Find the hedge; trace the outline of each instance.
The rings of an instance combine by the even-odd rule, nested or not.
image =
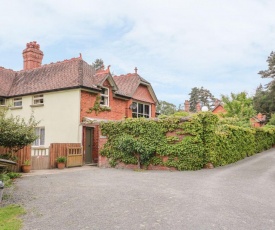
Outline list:
[[[202,168],[205,164],[211,162],[215,167],[232,163],[272,147],[275,142],[275,127],[255,128],[246,128],[220,122],[218,117],[210,112],[202,112],[189,117],[182,118],[174,117],[153,120],[144,118],[132,119],[127,119],[123,121],[101,123],[102,134],[107,136],[108,140],[101,151],[101,155],[106,156],[109,160],[111,166],[115,166],[121,162],[127,164],[136,164],[142,167],[146,167],[151,164],[173,167],[179,170],[197,170]],[[169,159],[163,162],[163,156]]]

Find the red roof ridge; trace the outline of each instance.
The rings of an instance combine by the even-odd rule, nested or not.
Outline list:
[[[110,69],[111,65],[108,65],[107,69],[104,69],[104,67],[101,69],[99,69],[97,70],[95,75],[106,74],[110,73]]]
[[[133,73],[128,73],[126,74],[116,75],[113,77],[120,77],[131,76],[135,76],[139,74]]]
[[[14,73],[14,70],[12,69],[8,69],[4,67],[0,66],[0,70],[4,70],[13,71]]]
[[[48,64],[44,64],[39,67],[31,69],[28,70],[30,71],[36,69],[42,68],[46,66],[50,66],[58,64],[66,63],[72,61],[83,60],[82,57],[81,53],[79,57],[74,57],[70,59],[66,59],[62,61],[52,62]],[[27,70],[22,69],[24,70],[16,71],[19,72],[23,72]]]

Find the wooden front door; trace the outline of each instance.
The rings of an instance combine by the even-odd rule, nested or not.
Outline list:
[[[85,146],[85,163],[93,163],[92,156],[93,137],[94,129],[89,127],[87,127],[86,130],[86,134],[85,141],[86,139]]]

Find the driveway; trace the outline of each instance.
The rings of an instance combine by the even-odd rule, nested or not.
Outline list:
[[[66,230],[91,229],[204,229],[275,229],[275,150],[271,149],[233,164],[210,170],[176,172],[162,171],[139,171],[111,169],[104,169],[88,166],[79,168],[54,171],[50,170],[38,173],[29,174],[21,179],[17,180],[15,188],[12,192],[14,197],[25,206],[27,214],[23,216],[24,224],[24,229],[41,229],[45,230],[62,229]]]

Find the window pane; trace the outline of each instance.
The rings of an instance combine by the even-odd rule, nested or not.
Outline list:
[[[145,115],[148,115],[149,116],[150,111],[149,107],[150,109],[149,105],[145,105]]]
[[[138,113],[139,113],[143,114],[143,110],[144,112],[143,107],[144,107],[143,104],[138,103]]]
[[[45,130],[46,129],[42,128],[40,130],[40,145],[44,145],[45,139]]]
[[[133,109],[132,110],[133,112],[137,112],[137,104],[138,103],[134,102],[132,104]]]
[[[0,105],[5,105],[5,99],[4,98],[0,98]]]
[[[136,113],[132,113],[132,117],[135,118],[137,118],[137,114]]]
[[[22,98],[14,98],[14,104],[15,108],[17,106],[22,106]]]

